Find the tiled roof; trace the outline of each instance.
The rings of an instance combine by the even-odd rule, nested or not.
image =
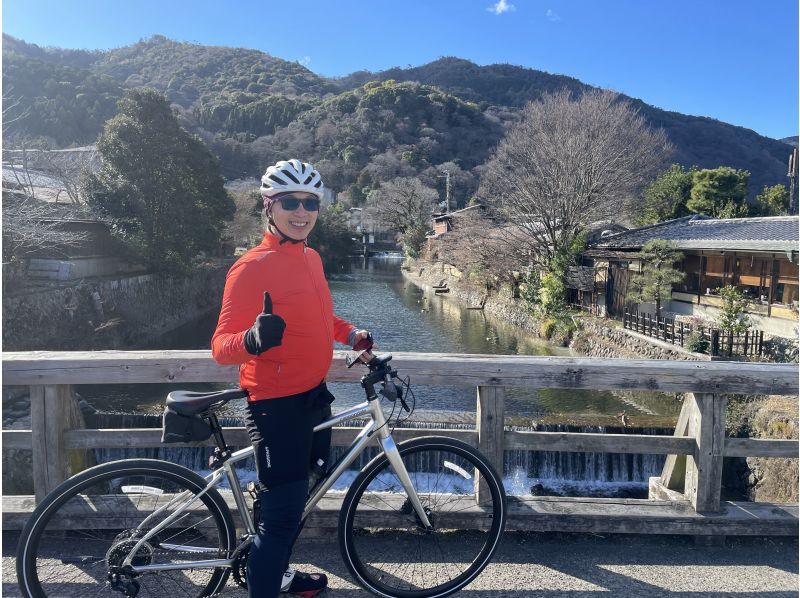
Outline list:
[[[615,250],[640,248],[649,241],[659,239],[672,241],[679,249],[709,249],[732,250],[773,251],[797,251],[799,238],[798,233],[798,216],[767,217],[731,219],[715,219],[698,215],[681,218],[627,231],[607,237],[591,247]]]

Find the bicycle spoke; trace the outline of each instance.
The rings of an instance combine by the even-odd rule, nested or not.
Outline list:
[[[397,476],[386,459],[377,463],[354,482],[345,508],[353,513],[349,519],[348,548],[343,554],[348,564],[372,590],[388,595],[420,596],[444,595],[456,591],[468,583],[484,567],[502,529],[504,514],[496,492],[487,498],[488,505],[481,507],[477,505],[474,486],[481,462],[471,449],[456,441],[419,439],[408,444],[418,445],[417,449],[401,450],[401,456],[412,484],[432,524],[431,528],[423,527],[405,492],[399,489]],[[458,533],[455,549],[444,550],[442,539]],[[456,531],[459,526],[473,527],[473,511],[481,523],[478,530]],[[490,480],[490,470],[483,466],[481,474]],[[459,447],[450,451],[449,446]]]
[[[220,590],[228,574],[225,568],[190,569],[192,561],[208,559],[210,554],[223,554],[232,549],[235,541],[234,525],[223,501],[213,488],[189,505],[183,498],[200,491],[205,484],[197,475],[176,465],[148,460],[133,460],[98,466],[76,477],[72,488],[65,489],[58,505],[45,511],[46,516],[38,518],[32,531],[29,552],[29,587],[42,587],[47,596],[120,596],[108,583],[109,573],[120,567],[128,557],[134,566],[177,563],[186,565],[186,569],[143,573],[135,579],[140,585],[139,597],[175,598],[206,595]],[[154,535],[151,530],[169,520],[167,524]]]

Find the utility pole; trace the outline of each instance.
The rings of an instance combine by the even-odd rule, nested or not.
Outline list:
[[[798,191],[797,186],[798,164],[798,150],[796,147],[790,155],[788,165],[789,189],[790,199],[789,214],[793,215],[798,213],[798,199],[797,195]]]

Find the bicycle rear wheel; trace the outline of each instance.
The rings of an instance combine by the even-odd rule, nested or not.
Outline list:
[[[359,583],[372,592],[381,596],[404,598],[442,597],[456,592],[475,579],[488,563],[498,545],[505,523],[505,495],[500,478],[485,457],[468,445],[450,438],[426,437],[400,443],[398,449],[421,502],[433,525],[432,529],[424,529],[385,455],[378,456],[356,478],[344,499],[339,524],[339,541],[344,561]],[[479,504],[476,489],[482,485]]]
[[[17,555],[17,575],[22,595],[35,598],[71,596],[84,598],[102,596],[118,598],[123,595],[122,584],[139,584],[139,597],[177,598],[187,596],[200,597],[213,595],[223,589],[230,570],[224,567],[191,569],[192,562],[228,557],[236,545],[235,528],[229,508],[214,487],[200,496],[172,522],[136,548],[140,539],[175,512],[179,505],[202,491],[206,484],[202,477],[180,465],[156,460],[135,459],[108,463],[84,471],[56,488],[36,509],[21,535]],[[185,564],[186,568],[133,575],[124,572],[115,578],[114,573],[120,571],[125,560],[135,550],[132,559],[133,566]]]

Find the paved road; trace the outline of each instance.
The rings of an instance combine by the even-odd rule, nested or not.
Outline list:
[[[702,597],[771,598],[798,597],[798,544],[796,539],[729,538],[725,546],[697,547],[691,538],[672,536],[645,536],[507,533],[494,561],[477,580],[460,594],[469,598],[525,597],[552,598]],[[352,582],[341,560],[337,543],[316,540],[302,542],[296,548],[293,561],[300,570],[323,571],[330,577],[330,589],[319,598],[365,598],[370,595]],[[17,537],[7,533],[3,538],[3,597],[19,597],[12,559]],[[246,594],[231,582],[224,596],[246,598]]]

